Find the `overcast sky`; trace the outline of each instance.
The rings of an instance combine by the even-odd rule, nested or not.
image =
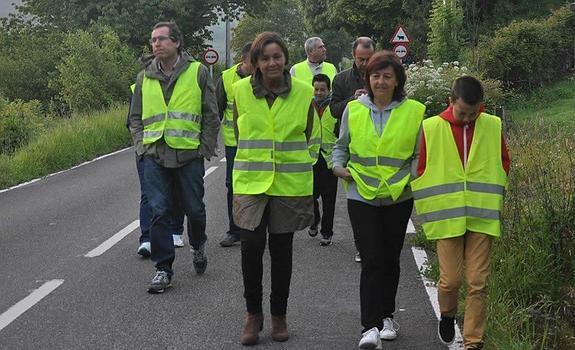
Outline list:
[[[0,17],[4,17],[8,15],[11,12],[13,12],[13,7],[12,3],[19,3],[22,1],[18,0],[0,0]]]

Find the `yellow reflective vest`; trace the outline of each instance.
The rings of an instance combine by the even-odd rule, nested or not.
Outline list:
[[[197,149],[200,143],[201,121],[201,90],[198,84],[198,78],[199,62],[190,62],[189,67],[177,78],[172,95],[167,106],[159,80],[149,78],[144,75],[142,86],[142,119],[144,127],[143,144],[151,144],[163,137],[167,145],[175,149]]]
[[[333,166],[332,154],[337,138],[335,134],[335,130],[337,119],[332,115],[329,105],[324,111],[320,120],[322,130],[321,139],[321,153],[325,160],[328,168],[331,169]]]
[[[313,75],[307,60],[295,64],[293,67],[294,71],[294,77],[303,81],[311,85],[312,83]],[[324,61],[322,64],[322,69],[321,73],[327,75],[332,83],[333,79],[337,73],[336,67],[332,64]]]
[[[286,98],[278,96],[270,108],[265,98],[256,98],[253,93],[249,76],[235,83],[234,89],[235,95],[235,105],[238,112],[237,122],[238,136],[237,154],[234,161],[233,178],[233,184],[234,194],[260,194],[264,193],[271,196],[308,196],[313,194],[313,176],[312,165],[314,160],[311,156],[308,142],[306,136],[308,113],[313,96],[313,90],[311,86],[292,78],[291,90]]]
[[[237,73],[238,66],[242,63],[239,63],[222,72],[222,80],[227,99],[226,107],[223,113],[222,128],[222,133],[225,146],[229,146],[233,147],[237,146],[234,132],[233,119],[234,93],[233,84],[241,79],[242,79]]]
[[[400,196],[410,181],[411,163],[419,131],[424,116],[425,106],[414,100],[406,99],[403,103],[393,109],[381,135],[378,135],[371,117],[371,110],[357,100],[348,103],[348,121],[350,137],[349,151],[350,157],[347,166],[357,186],[359,194],[368,200],[391,197],[394,201]]]
[[[411,182],[416,210],[427,239],[441,239],[462,236],[468,231],[477,232],[499,237],[501,230],[500,220],[504,193],[507,183],[507,176],[503,167],[501,153],[501,120],[483,112],[476,120],[473,138],[466,166],[462,164],[449,122],[437,115],[422,122],[426,146],[426,166],[423,174]]]

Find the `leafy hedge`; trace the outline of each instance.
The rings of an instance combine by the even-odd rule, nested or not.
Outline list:
[[[574,59],[573,52],[575,25],[575,15],[569,8],[568,4],[555,11],[548,18],[514,21],[509,25],[495,31],[492,37],[482,39],[477,48],[476,54],[479,66],[489,77],[499,79],[516,88],[526,88],[543,85],[543,83],[564,77]]]

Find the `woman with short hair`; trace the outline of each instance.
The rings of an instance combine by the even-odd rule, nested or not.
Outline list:
[[[359,347],[363,349],[381,349],[381,339],[392,340],[396,338],[398,327],[393,317],[400,272],[400,256],[408,223],[413,208],[413,200],[409,184],[412,162],[417,150],[416,146],[425,110],[423,104],[405,97],[404,87],[406,78],[405,71],[398,57],[393,52],[385,51],[374,54],[367,63],[365,78],[368,93],[349,103],[343,113],[340,134],[333,152],[334,174],[346,181],[348,210],[355,239],[361,258],[360,300],[363,329]]]

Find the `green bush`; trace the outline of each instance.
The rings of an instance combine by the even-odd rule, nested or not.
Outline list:
[[[0,99],[0,154],[10,154],[29,143],[32,139],[42,127],[41,119],[42,113],[41,103],[36,100],[25,102],[19,100],[12,102]]]
[[[417,100],[426,105],[426,116],[433,116],[438,114],[444,110],[448,105],[448,99],[452,83],[457,77],[464,75],[472,75],[482,80],[485,92],[485,102],[489,112],[494,113],[488,109],[502,100],[503,94],[500,84],[497,80],[489,79],[482,79],[480,73],[470,71],[467,67],[461,65],[456,61],[449,63],[444,63],[439,66],[435,66],[431,60],[426,60],[416,64],[412,64],[407,67],[407,78],[405,89],[408,97]]]
[[[501,239],[494,245],[489,300],[490,309],[489,340],[494,348],[508,348],[501,341],[506,338],[520,340],[527,335],[534,347],[544,349],[569,349],[575,329],[575,171],[573,128],[558,125],[539,119],[515,127],[507,139],[513,159],[509,189],[506,196],[504,218],[504,233]]]
[[[575,29],[575,16],[567,5],[557,10],[549,17],[542,19],[534,19],[515,21],[509,25],[495,31],[492,37],[482,39],[477,48],[476,52],[479,68],[484,71],[488,77],[499,79],[516,88],[526,88],[539,85],[565,76],[573,57],[573,33]]]
[[[125,45],[121,43],[117,35],[109,27],[96,25],[87,30],[78,30],[67,35],[64,44],[64,54],[62,58],[62,62],[58,67],[59,74],[52,82],[52,86],[57,87],[62,98],[70,108],[72,112],[79,113],[95,110],[105,109],[115,103],[126,101],[129,96],[129,87],[133,82],[139,68],[135,61],[133,52]]]

